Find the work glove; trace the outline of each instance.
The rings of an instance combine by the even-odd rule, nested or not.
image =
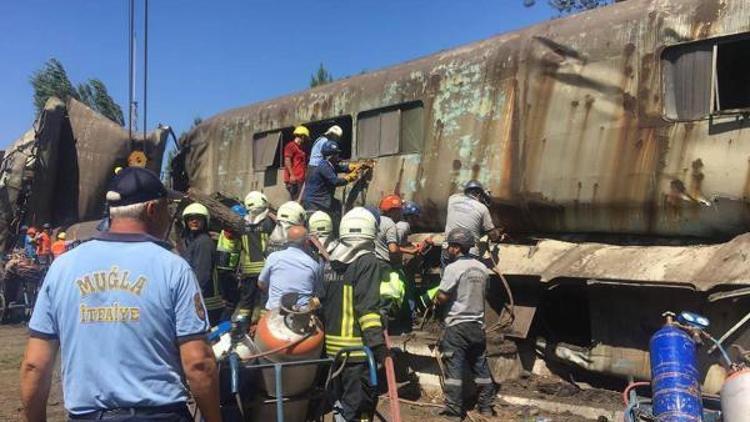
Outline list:
[[[358,173],[356,172],[351,172],[344,176],[344,179],[349,183],[353,182],[357,179],[358,175]]]

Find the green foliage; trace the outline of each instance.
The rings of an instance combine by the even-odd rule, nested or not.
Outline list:
[[[34,90],[34,104],[38,114],[43,108],[46,102],[52,95],[64,101],[74,98],[84,103],[88,106],[121,126],[124,126],[124,118],[121,107],[111,98],[104,83],[98,79],[90,79],[74,88],[62,64],[57,59],[53,58],[44,63],[43,67],[32,74],[30,81]]]
[[[321,63],[316,73],[314,73],[311,77],[310,83],[310,87],[313,88],[317,86],[324,85],[333,81],[333,77],[330,72],[326,69],[322,63]]]
[[[53,58],[46,62],[42,68],[32,74],[30,81],[34,90],[34,103],[37,113],[43,109],[49,97],[55,96],[66,102],[70,97],[78,99],[78,94],[70,81],[62,64],[57,59]]]
[[[607,5],[616,2],[625,0],[547,0],[549,6],[564,14],[571,13],[579,11],[592,9],[598,7]],[[528,7],[535,5],[537,0],[524,0],[524,5]]]

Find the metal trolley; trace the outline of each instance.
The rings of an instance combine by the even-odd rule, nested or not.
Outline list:
[[[369,382],[372,388],[377,388],[377,369],[372,351],[367,346],[343,348],[334,358],[325,358],[287,362],[260,362],[256,360],[249,362],[241,362],[239,356],[234,352],[230,353],[220,371],[222,395],[222,413],[226,421],[254,420],[246,411],[258,406],[274,406],[276,415],[275,420],[279,422],[285,422],[285,407],[296,400],[310,400],[309,408],[314,409],[313,418],[321,418],[326,405],[329,405],[327,387],[332,379],[336,377],[336,368],[346,363],[349,355],[354,352],[364,352],[366,356]],[[283,397],[283,371],[289,367],[312,365],[329,368],[326,378],[321,378],[324,382],[325,388],[315,387],[302,397]],[[259,388],[247,387],[248,382],[243,382],[243,376],[255,377],[256,384],[260,382],[262,371],[273,368],[275,388],[274,397],[267,397],[262,393],[262,399],[258,399],[263,391]],[[251,401],[246,401],[246,394],[256,398]]]

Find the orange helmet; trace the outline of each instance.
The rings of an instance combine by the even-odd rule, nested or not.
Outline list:
[[[381,200],[380,205],[380,210],[383,212],[387,212],[394,209],[401,209],[402,205],[402,199],[396,194],[386,196]]]

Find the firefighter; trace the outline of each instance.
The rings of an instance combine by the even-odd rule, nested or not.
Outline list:
[[[238,282],[236,275],[241,249],[241,243],[240,234],[228,229],[223,229],[220,233],[217,241],[216,256],[216,275],[225,306],[225,312],[221,320],[228,320],[234,312],[239,297]],[[242,205],[238,204],[231,208],[234,213],[243,218],[248,214]]]
[[[474,382],[479,390],[477,407],[483,416],[491,416],[495,414],[493,407],[495,388],[486,358],[486,342],[484,322],[485,290],[489,276],[489,272],[485,265],[473,257],[469,251],[475,244],[475,234],[466,228],[455,228],[447,234],[447,252],[453,262],[445,267],[435,300],[437,304],[448,308],[444,318],[445,328],[439,344],[440,350],[445,361],[445,392],[445,405],[440,415],[459,418],[465,417],[466,411],[464,406],[462,384],[464,377],[463,371],[466,366],[470,367],[474,376]]]
[[[343,347],[367,345],[372,351],[377,362],[382,364],[389,352],[385,345],[384,332],[380,314],[380,296],[379,287],[384,269],[381,261],[375,257],[374,242],[377,231],[377,222],[372,214],[364,208],[356,207],[343,216],[340,227],[340,241],[332,251],[330,261],[325,265],[324,274],[325,296],[323,310],[325,324],[326,354],[333,358]],[[371,421],[377,402],[377,390],[367,383],[367,369],[364,352],[353,352],[339,375],[333,381],[333,394],[337,402],[334,411],[346,421]]]
[[[294,201],[288,201],[280,206],[276,214],[276,224],[269,238],[268,244],[266,248],[266,257],[274,252],[279,251],[285,248],[287,243],[287,234],[289,229],[293,226],[305,226],[306,214],[304,208],[298,203]]]
[[[310,235],[316,240],[318,244],[315,244],[319,260],[325,255],[318,248],[323,249],[326,254],[330,253],[335,246],[336,242],[333,230],[333,223],[331,217],[323,211],[316,211],[308,218],[308,226]]]
[[[248,213],[245,217],[245,226],[240,238],[240,252],[238,268],[240,296],[233,319],[236,329],[241,330],[244,324],[250,323],[258,320],[260,316],[259,312],[262,308],[257,283],[259,275],[265,263],[266,249],[269,237],[275,226],[274,222],[269,215],[269,201],[263,193],[256,191],[251,191],[245,198],[244,203]]]
[[[224,310],[224,306],[214,268],[215,264],[214,257],[215,245],[208,232],[210,217],[208,209],[200,203],[192,203],[183,210],[182,216],[186,229],[184,235],[184,257],[195,273],[201,290],[208,315],[210,325],[214,326],[219,322]]]

